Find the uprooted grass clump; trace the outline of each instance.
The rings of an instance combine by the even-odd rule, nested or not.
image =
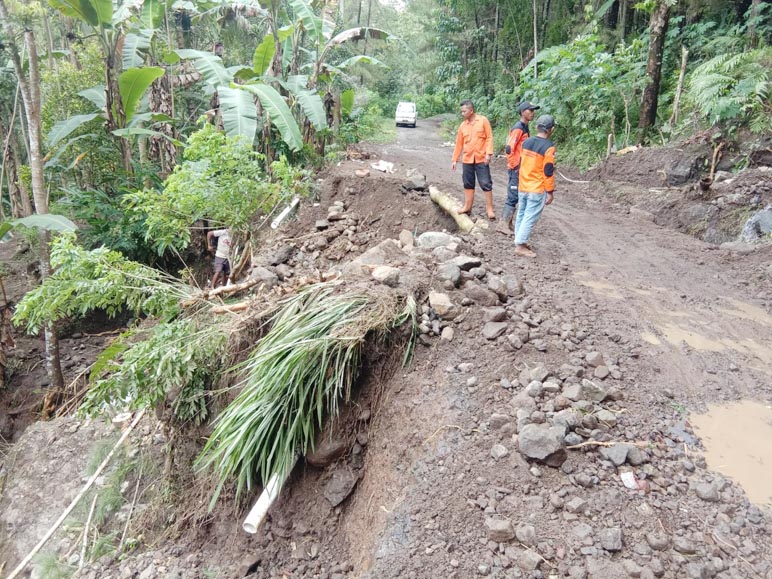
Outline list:
[[[363,351],[369,339],[383,338],[391,330],[407,322],[415,323],[416,304],[412,297],[402,298],[389,289],[362,288],[346,289],[341,284],[325,283],[307,287],[282,302],[278,311],[268,321],[270,329],[239,369],[243,377],[237,386],[242,388],[241,393],[217,418],[214,430],[197,461],[197,467],[214,469],[220,481],[212,501],[213,505],[227,480],[235,479],[237,495],[254,487],[258,476],[265,482],[274,474],[284,474],[291,466],[295,455],[313,448],[314,434],[326,416],[336,416],[340,399],[347,399],[360,370]]]

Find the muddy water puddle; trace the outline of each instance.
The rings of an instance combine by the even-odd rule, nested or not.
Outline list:
[[[706,449],[705,454],[708,468],[719,472],[733,479],[742,486],[751,501],[757,504],[772,505],[772,420],[772,407],[758,402],[742,401],[728,405],[710,405],[707,414],[691,415],[690,420]]]

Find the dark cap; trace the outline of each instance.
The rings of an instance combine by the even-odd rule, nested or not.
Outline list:
[[[531,102],[527,101],[522,101],[518,107],[518,111],[521,115],[524,111],[529,110],[536,110],[540,109],[540,106],[534,105]]]
[[[540,116],[537,120],[537,129],[541,129],[547,131],[551,129],[555,126],[555,120],[553,116],[546,114]]]

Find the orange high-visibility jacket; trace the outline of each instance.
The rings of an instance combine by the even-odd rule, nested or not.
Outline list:
[[[549,139],[537,136],[533,136],[525,140],[522,146],[519,176],[519,193],[553,193],[555,188],[554,172],[555,168],[555,146]]]
[[[453,162],[457,162],[463,149],[462,163],[480,163],[485,162],[486,155],[493,156],[493,140],[492,129],[490,123],[486,117],[475,113],[469,121],[464,120],[459,127],[455,147],[452,158]]]
[[[522,146],[523,142],[529,137],[529,128],[527,124],[521,121],[517,121],[510,131],[508,137],[506,144],[506,152],[508,163],[508,169],[517,169],[520,163]]]

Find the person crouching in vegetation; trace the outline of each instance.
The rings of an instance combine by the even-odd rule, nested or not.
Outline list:
[[[534,119],[535,111],[541,107],[524,100],[518,107],[520,118],[510,130],[505,149],[508,167],[508,180],[506,201],[503,209],[501,221],[497,227],[497,231],[509,236],[513,232],[512,222],[517,209],[518,201],[519,167],[523,142],[530,136],[529,123]]]
[[[463,100],[460,104],[460,112],[463,120],[458,130],[455,148],[453,153],[451,169],[454,171],[463,149],[462,163],[463,167],[462,175],[465,200],[462,208],[456,212],[463,215],[471,212],[474,203],[475,181],[476,179],[485,196],[487,216],[490,220],[496,219],[493,205],[492,182],[489,164],[493,154],[493,138],[491,125],[486,117],[475,113],[474,105],[471,100]]]
[[[207,239],[210,252],[215,253],[214,266],[214,273],[211,284],[211,288],[216,288],[220,285],[226,283],[230,274],[230,266],[229,261],[231,246],[231,234],[229,228],[207,232]],[[217,239],[216,250],[214,241],[215,237]]]
[[[545,206],[553,202],[555,186],[555,147],[550,139],[555,127],[555,119],[550,115],[541,115],[537,121],[537,136],[526,139],[522,146],[519,177],[518,210],[515,225],[515,254],[531,258],[537,257],[528,244],[533,227],[538,221]]]

